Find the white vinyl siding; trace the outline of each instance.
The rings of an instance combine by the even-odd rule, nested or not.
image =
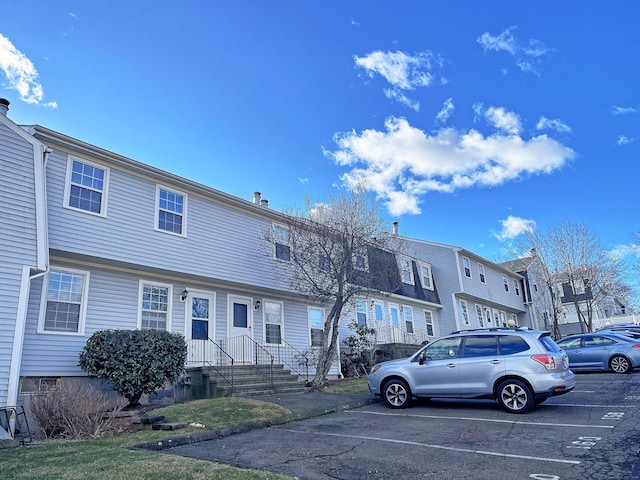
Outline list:
[[[106,216],[107,204],[107,193],[109,174],[109,169],[101,165],[91,162],[69,155],[67,165],[67,175],[65,184],[64,203],[65,207],[101,216]]]
[[[47,276],[44,286],[46,293],[42,295],[43,299],[38,329],[38,333],[46,333],[80,335],[84,335],[89,277],[89,272],[52,267]]]

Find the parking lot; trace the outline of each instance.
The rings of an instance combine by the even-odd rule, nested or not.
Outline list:
[[[434,479],[513,479],[564,480],[574,479],[619,480],[640,478],[640,463],[638,453],[640,446],[640,370],[627,375],[608,373],[579,374],[576,389],[567,395],[551,398],[528,414],[516,415],[504,412],[496,403],[489,401],[422,401],[405,410],[392,410],[380,403],[343,412],[172,449],[165,452],[245,467],[283,473],[302,479],[394,479],[399,478]]]

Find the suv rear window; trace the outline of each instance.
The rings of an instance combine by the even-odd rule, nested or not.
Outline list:
[[[547,351],[551,352],[556,353],[560,352],[560,349],[553,339],[551,338],[549,334],[544,334],[539,337],[539,340]]]
[[[510,355],[522,352],[531,348],[526,341],[522,337],[514,335],[500,335],[498,337],[501,348],[501,355]]]

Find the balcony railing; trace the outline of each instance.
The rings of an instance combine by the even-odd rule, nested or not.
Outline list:
[[[436,337],[428,335],[426,330],[420,330],[408,331],[406,327],[396,326],[391,326],[381,323],[377,323],[375,326],[375,344],[381,344],[400,343],[418,345],[422,344],[425,341],[431,341]]]

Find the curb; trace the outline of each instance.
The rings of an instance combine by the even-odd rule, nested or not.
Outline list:
[[[328,407],[310,410],[303,413],[289,414],[271,419],[232,426],[216,430],[207,430],[193,433],[188,435],[169,438],[153,442],[148,442],[129,447],[131,449],[142,449],[147,450],[160,451],[172,448],[221,438],[236,434],[249,432],[250,431],[288,423],[295,421],[313,418],[328,414],[360,407],[380,402],[380,400],[375,398],[369,398]]]

